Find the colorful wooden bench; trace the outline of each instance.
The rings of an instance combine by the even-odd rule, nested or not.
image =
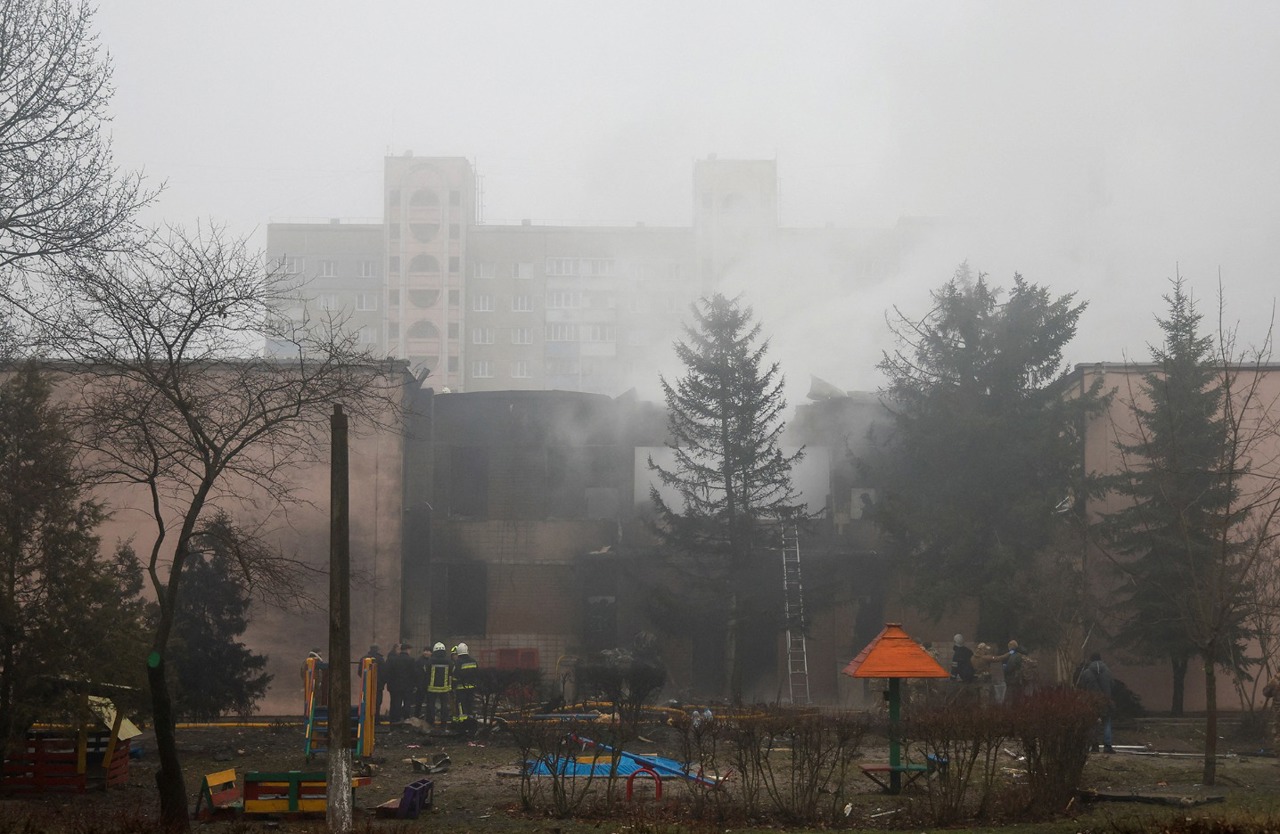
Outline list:
[[[407,785],[401,797],[392,799],[376,807],[376,814],[380,817],[392,817],[400,819],[417,819],[420,813],[433,806],[433,781],[426,779],[421,779]]]
[[[211,818],[217,815],[238,812],[242,806],[242,792],[236,778],[236,772],[233,768],[215,773],[206,774],[203,778],[200,792],[193,815],[200,818]]]
[[[250,772],[245,774],[242,785],[243,803],[243,814],[287,814],[324,813],[327,809],[327,792],[326,773],[322,771],[288,771],[284,772]],[[352,777],[352,789],[366,786],[372,782],[369,776]]]

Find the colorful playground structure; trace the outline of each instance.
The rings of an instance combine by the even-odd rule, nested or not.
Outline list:
[[[329,664],[318,658],[308,657],[304,666],[305,728],[304,751],[308,762],[316,753],[325,752],[330,748],[328,697],[328,678]],[[361,681],[359,703],[351,707],[351,719],[354,737],[348,741],[354,755],[360,758],[366,758],[373,754],[376,731],[376,696],[378,687],[376,662],[370,658],[363,658],[361,664]]]

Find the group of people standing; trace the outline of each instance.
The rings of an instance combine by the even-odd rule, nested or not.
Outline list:
[[[968,684],[976,681],[978,674],[974,664],[975,656],[981,662],[988,663],[992,674],[992,695],[995,703],[1002,703],[1007,699],[1015,701],[1024,694],[1029,683],[1028,668],[1033,662],[1015,640],[1010,640],[1006,652],[999,655],[978,655],[966,646],[962,634],[955,634],[953,640],[953,653],[949,672],[952,680]],[[1098,653],[1094,652],[1080,669],[1075,682],[1077,688],[1094,693],[1105,702],[1099,726],[1101,746],[1105,753],[1113,753],[1112,735],[1113,692],[1114,682],[1111,672]],[[1099,746],[1096,742],[1094,746],[1095,753]]]
[[[411,717],[418,717],[435,726],[448,726],[451,721],[467,719],[473,715],[478,664],[470,654],[466,643],[459,643],[450,650],[441,642],[436,642],[431,648],[423,650],[419,657],[413,658],[409,643],[399,643],[384,659],[378,645],[372,645],[364,657],[373,660],[377,673],[377,711],[381,716],[384,689],[389,702],[388,719],[391,723],[399,723]]]
[[[1021,696],[1029,683],[1028,666],[1033,663],[1016,640],[1010,640],[1004,653],[996,655],[978,655],[966,645],[962,634],[956,633],[953,638],[953,652],[949,671],[952,680],[967,684],[977,682],[978,672],[974,664],[975,658],[991,671],[992,698],[997,703],[1002,703],[1007,699],[1015,699]],[[986,648],[981,643],[979,648]]]

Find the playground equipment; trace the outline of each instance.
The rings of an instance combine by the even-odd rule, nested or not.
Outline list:
[[[888,623],[882,631],[841,672],[855,678],[884,678],[888,680],[889,738],[889,762],[885,764],[865,764],[860,766],[864,775],[881,785],[888,793],[897,794],[903,787],[902,779],[905,774],[909,782],[935,769],[934,764],[905,764],[902,759],[901,722],[901,679],[906,678],[948,678],[948,672],[896,623]],[[889,780],[888,784],[881,781],[880,776],[887,774]]]
[[[715,777],[692,771],[689,765],[667,757],[639,755],[620,750],[578,735],[569,735],[573,740],[586,748],[593,748],[599,752],[589,757],[555,759],[549,765],[547,761],[525,762],[530,775],[584,776],[589,777],[617,775],[627,777],[627,798],[631,799],[635,777],[643,775],[655,782],[655,798],[661,799],[663,779],[679,778],[709,788],[715,788],[725,777]]]
[[[330,745],[328,699],[328,663],[316,658],[307,658],[305,670],[305,702],[306,706],[304,751],[309,762],[316,753],[326,752]],[[376,729],[376,695],[378,686],[376,660],[363,657],[361,665],[361,682],[359,703],[351,707],[351,717],[355,735],[350,744],[354,754],[362,759],[373,754]]]
[[[128,780],[130,740],[142,733],[105,697],[90,695],[87,687],[80,692],[78,723],[66,726],[36,728],[28,731],[22,743],[12,745],[0,771],[0,790],[5,793],[63,791],[83,792],[125,784]]]

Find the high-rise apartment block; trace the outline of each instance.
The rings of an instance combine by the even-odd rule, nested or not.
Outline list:
[[[279,267],[310,279],[295,305],[283,313],[296,321],[328,313],[341,314],[378,353],[407,360],[417,374],[427,373],[433,387],[457,390],[566,389],[617,395],[649,375],[669,353],[693,302],[715,289],[735,270],[779,262],[778,247],[812,246],[838,254],[855,273],[859,262],[883,265],[887,239],[863,240],[830,230],[779,229],[777,168],[774,160],[700,160],[694,165],[693,223],[690,227],[544,225],[525,220],[518,225],[480,223],[476,173],[466,158],[404,156],[385,159],[383,223],[269,223],[267,254]]]

